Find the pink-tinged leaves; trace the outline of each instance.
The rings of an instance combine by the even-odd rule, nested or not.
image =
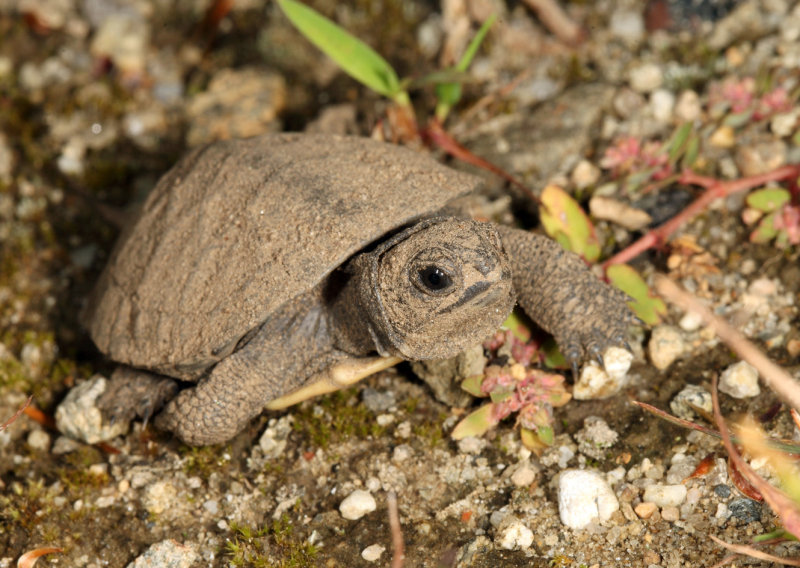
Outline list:
[[[494,416],[495,405],[492,403],[488,403],[470,414],[459,422],[451,433],[451,437],[455,440],[459,440],[471,436],[481,436],[498,423],[498,421]]]
[[[555,185],[548,185],[541,194],[541,206],[540,215],[542,223],[547,233],[567,250],[573,251],[589,262],[596,262],[600,255],[600,247],[594,228],[586,214],[580,206],[566,191]]]
[[[634,300],[628,304],[636,315],[646,323],[650,325],[655,325],[661,321],[661,317],[667,313],[666,305],[662,299],[653,293],[639,274],[631,267],[625,264],[617,264],[608,267],[606,274],[612,284],[630,296]]]
[[[776,245],[782,248],[787,246],[800,244],[800,208],[792,204],[790,191],[780,188],[765,188],[751,193],[746,200],[748,207],[743,214],[745,220],[757,218],[758,213],[767,213],[760,220],[754,231],[750,235],[751,242],[760,243],[766,243],[775,240]]]

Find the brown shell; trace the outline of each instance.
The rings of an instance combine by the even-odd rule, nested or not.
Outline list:
[[[147,199],[137,220],[123,233],[98,284],[87,312],[88,329],[99,349],[118,362],[189,378],[231,353],[241,338],[264,322],[275,309],[300,294],[308,291],[356,252],[396,228],[442,208],[447,202],[476,188],[478,178],[449,169],[424,154],[363,138],[297,134],[283,134],[217,143],[192,152],[163,177]]]

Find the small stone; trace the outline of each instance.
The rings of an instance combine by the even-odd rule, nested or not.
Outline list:
[[[785,137],[792,135],[796,130],[798,126],[798,118],[800,118],[800,109],[794,109],[788,112],[780,113],[773,116],[770,121],[770,129],[776,136]]]
[[[365,561],[370,562],[375,562],[379,560],[386,549],[385,547],[379,544],[374,544],[367,547],[361,552],[361,556]]]
[[[181,568],[188,568],[194,564],[198,559],[198,554],[195,549],[195,545],[191,543],[187,543],[181,544],[174,540],[166,540],[152,545],[141,555],[132,562],[128,564],[126,568],[154,568],[158,567]]]
[[[642,502],[637,505],[634,509],[637,516],[642,519],[649,519],[658,508],[656,504],[651,502]]]
[[[64,434],[73,438],[92,444],[112,439],[127,432],[130,424],[125,421],[118,421],[112,424],[104,423],[100,409],[96,406],[96,402],[100,395],[105,391],[107,380],[99,374],[71,389],[56,410],[55,416],[57,429]]]
[[[680,519],[680,512],[678,508],[673,506],[669,506],[663,508],[661,512],[662,519],[669,522],[673,522]]]
[[[402,462],[407,460],[413,456],[413,449],[407,444],[402,444],[394,448],[392,459],[395,462]]]
[[[600,473],[589,470],[567,470],[561,473],[558,483],[558,493],[559,513],[562,523],[573,529],[582,529],[595,520],[604,521],[609,519],[613,513],[619,509],[619,502],[604,477]]]
[[[686,90],[680,94],[676,103],[674,111],[676,118],[679,122],[693,122],[701,116],[702,108],[698,94],[694,91],[690,90]]]
[[[219,505],[218,501],[214,500],[208,500],[203,503],[203,507],[206,511],[212,515],[217,515],[219,511]]]
[[[595,416],[589,416],[584,421],[584,426],[575,436],[578,446],[579,451],[588,457],[596,459],[600,459],[604,457],[607,449],[611,447],[617,440],[619,436],[618,433],[611,429],[606,422],[602,418]]]
[[[720,376],[719,390],[735,398],[746,398],[756,396],[760,394],[760,388],[758,382],[758,371],[751,365],[745,361],[740,361],[727,368]]]
[[[531,485],[535,481],[537,473],[529,464],[525,463],[518,468],[516,470],[511,476],[512,483],[517,487],[526,487]]]
[[[603,354],[604,364],[603,370],[595,361],[590,361],[582,368],[580,377],[573,389],[573,397],[577,400],[594,400],[607,398],[616,394],[627,385],[629,379],[627,375],[633,356],[629,351],[616,347],[611,347]]]
[[[177,491],[174,485],[168,481],[160,480],[149,485],[144,489],[142,501],[145,508],[149,513],[158,515],[174,507],[174,502],[177,495]]]
[[[373,496],[367,491],[358,489],[353,492],[340,503],[339,510],[343,518],[350,520],[357,520],[376,509],[376,502]]]
[[[731,496],[731,490],[729,486],[725,484],[719,484],[714,486],[713,490],[716,495],[721,498],[726,499]]]
[[[367,409],[376,414],[376,415],[387,411],[397,404],[395,392],[391,391],[378,390],[367,386],[362,393],[362,400]]]
[[[748,146],[741,146],[737,149],[735,158],[737,166],[743,176],[751,176],[764,174],[772,171],[786,164],[787,148],[786,143],[781,140],[773,140]]]
[[[631,45],[636,45],[644,39],[645,35],[645,25],[642,10],[617,9],[612,14],[609,23],[609,29],[612,35]]]
[[[745,523],[761,521],[762,505],[754,500],[746,498],[740,498],[734,500],[727,504],[730,514]]]
[[[687,332],[691,332],[696,331],[700,328],[703,322],[702,317],[698,313],[694,312],[687,312],[681,319],[679,322],[679,327],[683,330]]]
[[[652,218],[648,213],[613,198],[599,195],[594,195],[589,202],[589,208],[592,216],[598,219],[610,221],[623,227],[630,230],[640,230],[646,227],[652,222]]]
[[[723,125],[718,128],[710,135],[709,140],[710,145],[717,148],[721,148],[725,149],[734,147],[736,143],[735,132],[731,126],[727,125]]]
[[[288,438],[292,431],[293,418],[290,414],[277,419],[271,419],[266,429],[259,440],[259,446],[265,457],[269,459],[276,459],[282,455],[287,445]]]
[[[476,455],[481,453],[488,443],[485,439],[473,436],[468,436],[458,441],[458,448],[461,453]]]
[[[599,179],[601,174],[600,169],[591,162],[587,160],[583,159],[576,165],[571,174],[571,182],[579,189],[583,189],[595,185]]]
[[[653,91],[650,97],[650,105],[653,117],[659,122],[663,124],[669,124],[671,121],[676,101],[675,96],[672,92],[665,89],[658,89]]]
[[[710,393],[703,388],[697,385],[688,385],[678,392],[669,404],[672,411],[677,417],[689,420],[696,418],[696,414],[692,408],[694,406],[703,410],[710,414],[712,411],[712,398]]]
[[[27,440],[28,446],[35,451],[46,452],[50,449],[51,440],[50,435],[40,429],[35,429],[29,433]]]
[[[663,80],[663,74],[661,68],[657,65],[653,63],[646,63],[632,69],[629,75],[629,81],[631,88],[640,93],[649,93],[661,87]]]
[[[664,370],[668,367],[685,352],[686,346],[680,331],[674,327],[666,325],[661,325],[653,329],[648,346],[649,356],[652,363],[658,370]]]
[[[499,525],[495,538],[495,543],[501,548],[507,550],[524,550],[529,548],[533,542],[533,532],[518,519],[512,515],[507,515]]]
[[[643,497],[643,501],[655,503],[659,507],[677,507],[683,503],[687,494],[687,487],[681,484],[676,485],[651,485],[645,488]]]
[[[125,73],[137,76],[143,74],[145,69],[149,42],[149,27],[144,18],[128,13],[113,14],[106,18],[94,35],[90,49],[91,53],[98,58],[107,58],[113,62],[116,67]]]

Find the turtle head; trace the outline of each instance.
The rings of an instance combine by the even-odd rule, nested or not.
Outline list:
[[[367,312],[370,323],[370,333],[381,355],[395,355],[410,360],[438,359],[450,357],[485,339],[499,327],[511,310],[515,302],[510,265],[499,236],[491,224],[456,218],[434,218],[420,222],[386,241],[370,254],[361,283],[362,308]]]

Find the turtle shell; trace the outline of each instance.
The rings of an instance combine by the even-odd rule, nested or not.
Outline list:
[[[232,352],[239,341],[284,303],[312,289],[352,255],[393,230],[442,208],[447,202],[476,188],[479,179],[443,166],[430,157],[408,149],[363,138],[299,134],[280,134],[215,143],[190,153],[162,178],[145,202],[137,219],[124,231],[98,283],[86,314],[87,327],[98,348],[115,361],[190,380]]]

